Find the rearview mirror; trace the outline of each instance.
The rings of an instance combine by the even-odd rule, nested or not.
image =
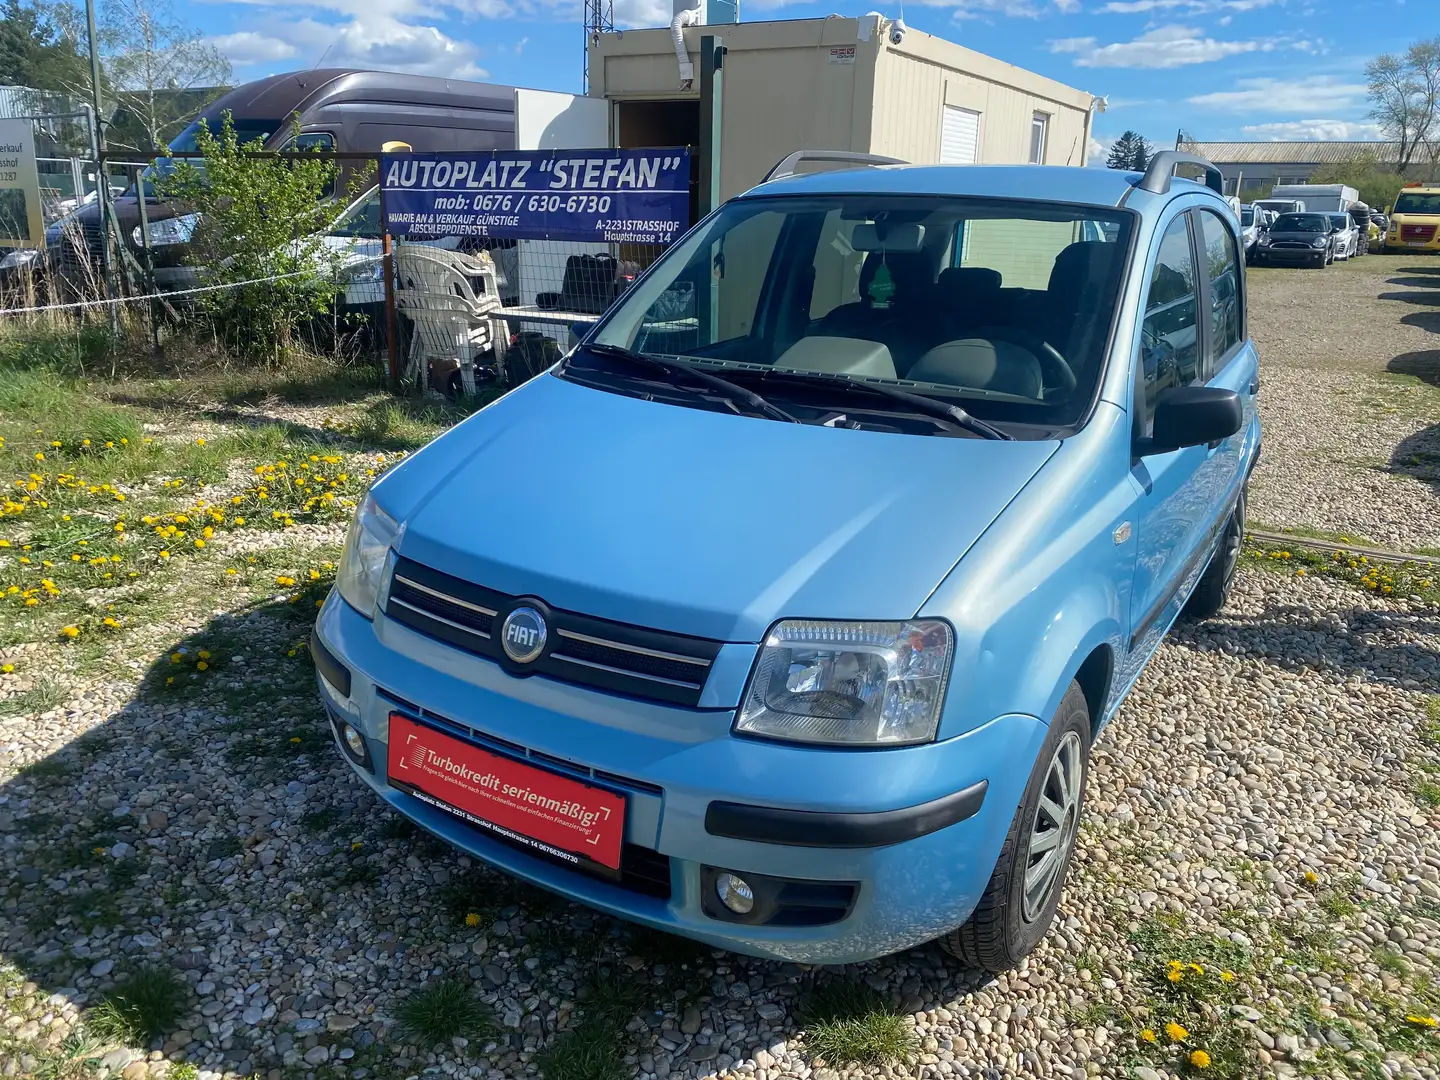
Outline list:
[[[1173,388],[1161,393],[1156,404],[1151,438],[1141,440],[1136,450],[1137,456],[1164,453],[1185,447],[1216,443],[1230,437],[1239,431],[1244,421],[1244,409],[1238,394],[1227,389],[1193,385]]]

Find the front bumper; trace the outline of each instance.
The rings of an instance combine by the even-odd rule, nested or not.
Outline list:
[[[1308,265],[1324,260],[1328,253],[1326,249],[1257,247],[1254,260],[1257,264],[1290,265]]]
[[[379,616],[374,625],[332,594],[323,607],[314,633],[320,691],[333,723],[350,723],[365,736],[369,769],[344,754],[357,773],[390,806],[456,848],[520,878],[610,914],[737,952],[805,963],[844,964],[894,953],[939,937],[966,921],[988,882],[1046,730],[1037,718],[1010,714],[941,743],[879,751],[827,750],[733,737],[728,709],[689,709],[628,699],[539,677],[514,678],[491,661],[460,652]],[[657,867],[669,876],[668,888],[647,891],[586,873],[505,842],[387,783],[389,715],[396,712],[472,731],[485,750],[507,747],[530,763],[607,785],[626,796],[625,850],[641,856],[652,878]],[[751,925],[723,918],[710,896],[717,869],[816,886],[854,885],[843,915],[823,925]]]

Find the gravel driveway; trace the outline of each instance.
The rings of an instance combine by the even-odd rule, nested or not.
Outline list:
[[[1266,440],[1265,454],[1252,481],[1250,509],[1253,524],[1307,528],[1360,538],[1409,551],[1440,547],[1440,373],[1440,260],[1416,256],[1368,256],[1321,271],[1265,268],[1248,273],[1250,328],[1261,355],[1262,389],[1259,399]]]
[[[627,1078],[1054,1077],[1440,1077],[1440,709],[1440,612],[1416,599],[1365,590],[1275,559],[1247,558],[1225,618],[1177,628],[1094,751],[1083,837],[1053,933],[1018,972],[987,980],[929,947],[847,969],[809,969],[719,953],[614,921],[486,871],[393,818],[339,760],[317,707],[303,645],[313,590],[323,590],[341,526],[321,521],[266,533],[220,531],[177,571],[167,548],[163,576],[106,632],[114,589],[87,594],[99,643],[81,666],[79,647],[48,638],[0,647],[0,1076],[303,1080],[396,1080],[423,1075],[590,1080]],[[1257,478],[1256,515],[1278,523],[1283,505],[1318,514],[1325,504],[1282,503],[1280,492],[1323,476],[1277,434],[1306,411],[1274,403],[1287,384],[1333,410],[1307,346],[1278,347],[1261,306],[1282,303],[1284,278],[1256,275],[1251,316],[1265,352],[1266,478]],[[1377,341],[1434,330],[1385,328],[1420,305],[1374,301],[1389,266],[1374,258],[1323,277],[1324,288],[1368,318]],[[1399,530],[1413,520],[1394,487],[1368,504]],[[312,428],[351,430],[349,418],[272,409]],[[1328,367],[1323,378],[1375,380],[1374,371]],[[1380,472],[1391,485],[1426,484]]]

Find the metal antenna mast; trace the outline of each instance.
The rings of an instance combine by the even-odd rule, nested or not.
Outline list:
[[[614,32],[614,0],[584,0],[584,24],[585,40],[583,92],[589,94],[589,47],[597,42],[600,34]]]

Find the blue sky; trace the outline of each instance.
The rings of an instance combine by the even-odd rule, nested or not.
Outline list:
[[[1109,112],[1096,118],[1094,154],[1129,127],[1165,145],[1182,126],[1201,140],[1376,138],[1378,132],[1367,122],[1363,68],[1368,58],[1440,32],[1440,0],[912,0],[903,13],[908,24],[1110,99]],[[201,0],[184,10],[232,60],[237,80],[326,62],[476,79],[571,92],[581,89],[581,6],[570,0]],[[741,0],[745,20],[822,17],[838,9],[809,2]],[[670,0],[615,0],[617,26],[662,26],[670,15]],[[894,0],[882,12],[896,18],[902,10]],[[862,15],[874,0],[865,5],[841,14]]]

